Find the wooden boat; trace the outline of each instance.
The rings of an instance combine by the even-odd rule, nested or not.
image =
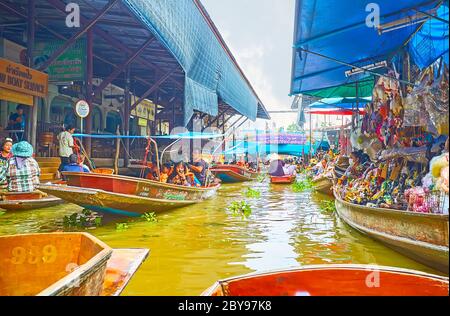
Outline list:
[[[48,233],[46,234],[35,234],[4,236],[0,236],[0,257],[5,260],[0,260],[0,296],[28,296],[32,295],[45,296],[80,296],[119,295],[144,260],[148,255],[148,249],[112,249],[98,239],[87,233]]]
[[[96,238],[90,235],[81,233],[56,233],[54,234],[38,234],[7,236],[0,236],[0,257],[7,260],[0,260],[0,295],[26,296],[33,295],[51,296],[56,295],[72,296],[97,295],[101,293],[107,262],[112,253],[112,249]]]
[[[234,183],[250,181],[256,180],[258,176],[257,172],[250,171],[247,169],[237,165],[217,165],[210,168],[211,172],[224,183]]]
[[[331,178],[324,176],[325,177],[318,178],[312,181],[313,186],[316,191],[332,196],[333,196],[332,187],[333,189],[333,182]]]
[[[106,273],[102,289],[101,296],[119,296],[125,288],[129,282],[141,265],[149,255],[149,249],[113,249],[113,252],[107,264]]]
[[[308,296],[448,296],[449,286],[448,278],[405,269],[374,266],[358,265],[321,265],[317,266],[306,266],[301,268],[263,273],[251,274],[245,276],[235,277],[216,282],[213,286],[205,291],[201,296]]]
[[[291,184],[295,182],[296,178],[295,174],[290,176],[278,176],[280,177],[274,176],[270,176],[270,182],[273,184]]]
[[[52,196],[48,196],[42,192],[36,191],[34,192],[28,192],[22,193],[8,192],[0,193],[0,209],[4,209],[10,211],[16,211],[36,209],[49,207],[57,205],[64,203],[62,199]]]
[[[448,274],[449,270],[449,216],[445,215],[418,213],[391,209],[367,207],[350,203],[342,200],[335,191],[335,201],[337,212],[341,218],[343,220],[352,227],[367,235],[384,243],[388,246],[409,257],[429,266]]]
[[[192,187],[187,187],[157,182],[149,180],[115,175],[111,175],[88,173],[80,173],[66,172],[64,174],[67,179],[67,186],[49,185],[40,186],[40,190],[59,197],[68,202],[73,203],[92,210],[97,211],[129,216],[140,216],[147,212],[160,212],[201,202],[206,199],[213,196],[219,188],[219,184],[214,185],[206,188]]]

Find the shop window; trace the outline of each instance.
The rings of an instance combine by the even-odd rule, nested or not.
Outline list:
[[[98,108],[100,107],[94,107],[92,115],[92,127],[93,131],[97,132],[97,133],[101,131],[102,123],[102,114],[100,109]]]
[[[109,112],[107,113],[106,122],[106,132],[114,134],[116,133],[117,126],[121,126],[119,127],[121,128],[122,121],[119,113],[115,112]]]

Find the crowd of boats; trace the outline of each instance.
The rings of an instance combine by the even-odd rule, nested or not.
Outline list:
[[[180,163],[174,166],[167,165],[159,170],[160,162],[156,162],[157,167],[143,163],[140,177],[126,176],[94,170],[87,172],[82,167],[79,172],[70,171],[62,172],[63,181],[43,184],[26,192],[4,192],[1,207],[10,211],[20,209],[32,209],[64,202],[73,203],[90,210],[122,216],[141,216],[148,212],[160,212],[197,203],[214,196],[223,183],[233,183],[256,180],[262,174],[269,176],[272,184],[290,184],[297,180],[299,172],[310,176],[315,189],[325,194],[334,195],[337,213],[349,225],[414,259],[448,274],[448,215],[419,213],[403,210],[366,206],[346,201],[338,194],[339,186],[349,181],[364,163],[364,156],[357,152],[352,153],[349,158],[331,151],[321,152],[307,162],[299,159],[282,159],[277,155],[273,155],[264,162],[260,159],[254,166],[245,162],[208,164],[199,155],[192,164]],[[2,258],[6,258],[0,268],[0,275],[6,282],[0,289],[0,295],[118,295],[148,255],[149,249],[111,249],[95,237],[82,233],[55,233],[46,234],[7,236],[0,237],[0,250]],[[209,295],[367,295],[448,295],[448,278],[407,270],[378,267],[378,273],[383,274],[383,288],[367,286],[367,267],[351,265],[329,265],[252,275],[220,281],[202,294]],[[316,278],[326,279],[341,286],[318,286],[315,282]],[[12,152],[18,158],[21,154],[14,147]],[[284,282],[277,282],[281,275]]]

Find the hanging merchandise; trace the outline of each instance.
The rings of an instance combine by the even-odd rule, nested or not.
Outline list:
[[[425,106],[430,115],[432,121],[437,130],[438,134],[444,134],[448,135],[449,131],[449,97],[448,93],[449,85],[449,70],[447,66],[448,65],[444,65],[444,70],[440,76],[440,77],[433,81],[429,87],[430,93],[431,98],[427,99]]]

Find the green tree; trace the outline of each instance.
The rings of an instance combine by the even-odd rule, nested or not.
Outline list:
[[[295,123],[290,124],[287,128],[287,132],[299,132],[301,131],[299,126]]]

